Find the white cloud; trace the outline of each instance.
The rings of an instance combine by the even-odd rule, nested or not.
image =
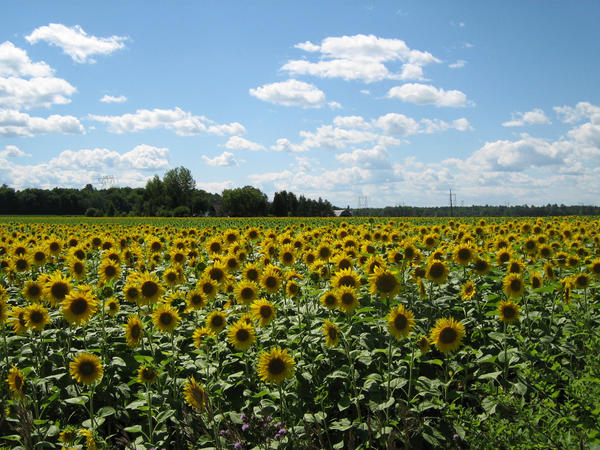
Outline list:
[[[379,138],[377,134],[367,131],[334,127],[330,125],[325,125],[317,128],[316,132],[301,131],[300,136],[304,138],[301,146],[312,148],[343,149],[349,144],[356,144],[375,141]]]
[[[108,131],[119,134],[137,132],[150,129],[164,128],[174,131],[177,135],[184,136],[188,136],[208,133],[220,135],[227,134],[241,134],[245,133],[245,128],[240,124],[236,122],[229,124],[216,124],[204,116],[195,116],[177,107],[169,110],[161,109],[155,109],[151,110],[143,109],[138,110],[133,114],[130,113],[119,116],[112,116],[90,115],[89,119],[108,124]]]
[[[523,113],[521,112],[513,113],[511,121],[504,122],[502,125],[506,127],[511,127],[528,125],[532,125],[551,124],[551,122],[545,114],[542,109],[537,108],[531,111]]]
[[[202,158],[208,165],[216,167],[224,167],[238,165],[238,161],[234,157],[233,153],[225,151],[221,155],[210,158],[202,154]]]
[[[360,89],[360,93],[366,95],[370,95],[371,91],[370,93],[370,90],[366,89],[362,89],[361,91]]]
[[[4,150],[0,151],[0,158],[14,158],[27,156],[31,156],[31,155],[24,152],[18,147],[14,145],[6,145]]]
[[[71,134],[82,134],[86,131],[83,126],[77,118],[73,116],[52,115],[46,118],[38,117],[32,117],[28,114],[13,110],[4,110],[0,109],[0,135],[8,137],[27,136],[29,137],[42,134],[60,133]]]
[[[388,91],[388,98],[397,98],[403,101],[421,105],[434,105],[440,107],[462,107],[467,105],[467,97],[463,92],[456,90],[446,90],[429,85],[414,83],[408,83],[401,86],[395,86]]]
[[[59,47],[77,63],[93,63],[96,61],[89,56],[98,55],[107,55],[112,53],[117,50],[124,48],[124,41],[128,38],[120,36],[114,36],[103,38],[88,35],[79,25],[68,27],[62,24],[51,23],[51,24],[37,28],[29,35],[24,38],[31,44],[35,44],[41,41],[45,41],[52,45]]]
[[[270,148],[275,151],[279,151],[279,152],[283,151],[296,153],[297,152],[305,152],[309,150],[309,148],[303,145],[291,143],[287,138],[280,138],[276,140],[276,144],[272,145]]]
[[[359,116],[338,116],[334,118],[333,123],[336,127],[345,128],[351,128],[368,129],[372,127],[363,117]]]
[[[419,129],[419,125],[417,121],[402,114],[394,113],[390,113],[380,117],[374,122],[376,126],[388,134],[398,136],[409,136],[418,133]]]
[[[342,109],[342,105],[338,102],[334,101],[330,101],[332,102],[328,102],[328,106],[332,109]]]
[[[449,64],[448,68],[454,69],[461,68],[465,67],[466,63],[466,61],[464,60],[457,60],[455,63]]]
[[[90,169],[100,170],[110,168],[117,170],[130,169],[146,170],[159,169],[168,167],[168,163],[169,149],[142,144],[137,146],[130,151],[122,154],[105,148],[85,149],[74,151],[70,150],[66,150],[62,152],[56,157],[50,160],[48,165],[53,168],[71,169],[75,168],[92,170]]]
[[[235,187],[235,182],[228,180],[220,182],[196,182],[196,188],[204,190],[208,192],[216,193],[220,194],[223,190],[227,189],[231,189]]]
[[[0,76],[15,76],[48,77],[52,76],[53,72],[52,68],[44,62],[33,63],[28,56],[26,51],[14,46],[10,41],[6,41],[0,45]]]
[[[122,95],[117,97],[115,96],[108,95],[104,95],[100,100],[100,102],[107,103],[123,103],[127,101],[127,97],[126,97]]]
[[[556,113],[562,122],[567,123],[573,123],[600,115],[600,107],[587,102],[579,102],[574,108],[569,106],[557,106],[553,108]]]
[[[263,101],[286,106],[299,106],[303,108],[320,108],[325,102],[325,93],[313,85],[293,79],[282,82],[278,82],[264,85],[255,89],[250,89],[249,93],[253,96]]]
[[[372,148],[364,150],[358,149],[348,153],[335,154],[336,160],[348,165],[355,165],[369,169],[389,169],[391,165],[389,153],[384,146],[378,145]]]
[[[239,136],[233,136],[228,139],[225,145],[225,147],[231,150],[248,150],[253,151],[264,150],[265,148],[263,145],[250,141]]]
[[[317,63],[306,60],[291,60],[284,64],[281,69],[295,75],[310,75],[326,78],[341,78],[345,80],[361,80],[368,83],[389,79],[422,79],[423,74],[422,67],[426,65],[441,62],[428,52],[410,49],[403,40],[395,39],[387,39],[369,35],[358,34],[353,36],[328,37],[322,40],[321,45],[317,45],[307,41],[294,47],[311,53],[320,52],[321,58]],[[384,63],[394,61],[399,61],[403,63],[401,74],[390,72]]]
[[[47,108],[54,104],[65,104],[71,101],[69,97],[76,92],[76,88],[63,79],[51,77],[35,77],[27,80],[22,78],[10,77],[6,78],[0,77],[0,107],[4,108],[15,109]]]

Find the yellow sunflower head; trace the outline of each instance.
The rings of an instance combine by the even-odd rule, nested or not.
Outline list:
[[[25,384],[25,377],[18,368],[13,365],[10,370],[8,376],[6,380],[9,386],[11,392],[14,397],[20,397],[23,395],[23,391]]]
[[[168,304],[163,303],[153,312],[152,316],[152,320],[155,326],[160,332],[165,333],[173,333],[175,329],[179,323],[180,319],[179,313]]]
[[[376,267],[373,272],[369,277],[369,281],[371,286],[370,292],[373,294],[379,293],[383,298],[392,298],[400,292],[401,286],[400,282],[395,273],[387,269]]]
[[[326,346],[331,347],[335,347],[339,344],[340,336],[340,331],[338,327],[332,322],[325,319],[323,327],[323,334],[325,335],[326,343],[325,341]]]
[[[154,383],[158,377],[158,372],[155,368],[151,366],[146,366],[144,365],[139,367],[138,371],[137,380],[140,383],[146,384],[148,385]]]
[[[276,314],[274,306],[272,303],[265,299],[259,299],[252,304],[251,309],[253,317],[257,320],[259,320],[259,325],[264,328],[267,325],[275,318]]]
[[[431,260],[427,266],[426,271],[426,278],[431,281],[437,284],[441,284],[445,282],[448,277],[449,270],[445,262],[438,260]]]
[[[83,290],[72,290],[62,303],[62,312],[66,320],[72,325],[81,326],[88,322],[91,317],[95,314],[97,307],[97,301],[94,299],[90,290],[85,289]]]
[[[510,273],[503,278],[503,288],[506,295],[511,298],[515,298],[520,296],[524,291],[524,282],[520,274],[514,273]]]
[[[52,275],[48,277],[44,285],[43,292],[44,297],[51,306],[57,306],[64,301],[71,288],[71,283],[69,279],[64,277],[60,271],[55,271]]]
[[[297,297],[301,290],[300,286],[296,280],[291,279],[287,281],[285,287],[287,296],[291,298],[293,298]]]
[[[239,304],[245,305],[249,305],[258,298],[259,290],[258,286],[255,282],[246,280],[242,280],[235,285],[234,291],[236,299]]]
[[[30,329],[39,331],[43,330],[50,321],[48,310],[41,305],[36,303],[34,303],[26,308],[25,316],[26,324],[27,328]]]
[[[204,347],[207,343],[207,338],[214,338],[215,336],[214,332],[208,327],[204,326],[205,327],[198,328],[194,331],[193,336],[193,340],[195,347],[199,349]]]
[[[250,324],[249,324],[244,320],[239,320],[233,324],[229,328],[228,335],[228,339],[231,344],[238,350],[246,350],[254,343],[255,339],[255,334],[254,327]]]
[[[192,408],[198,412],[201,412],[205,409],[208,398],[204,388],[198,385],[193,376],[188,378],[185,384],[184,389],[184,397],[187,404]]]
[[[442,318],[437,320],[430,334],[430,341],[436,345],[439,351],[446,353],[456,351],[460,346],[465,335],[465,328],[463,324],[453,318]]]
[[[333,309],[337,308],[338,304],[338,298],[335,291],[333,290],[329,290],[324,293],[320,298],[320,302],[322,306],[329,309]]]
[[[225,313],[217,310],[213,310],[206,318],[206,323],[207,327],[211,329],[214,333],[218,333],[226,327],[227,321]]]
[[[268,266],[262,273],[260,277],[260,284],[264,291],[268,293],[276,293],[280,289],[282,281],[281,275],[279,271],[273,266]]]
[[[356,309],[359,305],[358,297],[355,289],[347,286],[343,286],[335,290],[338,301],[337,305],[339,309],[346,313],[350,313]]]
[[[142,322],[137,315],[130,315],[126,324],[125,325],[125,336],[127,343],[130,347],[134,347],[139,346],[141,342],[144,334],[144,327]]]
[[[422,334],[416,339],[415,343],[420,350],[420,351],[423,354],[430,350],[431,343],[429,339],[426,335]]]
[[[413,311],[408,310],[401,304],[396,307],[391,308],[387,318],[388,329],[391,335],[400,340],[408,336],[415,324]]]
[[[43,290],[43,286],[41,282],[34,280],[27,280],[25,283],[23,288],[21,292],[24,297],[31,302],[38,302],[42,297]]]
[[[100,380],[103,374],[103,367],[99,358],[95,355],[83,352],[79,354],[70,364],[70,373],[73,379],[79,383],[86,385],[90,385]]]
[[[138,287],[140,296],[137,302],[141,305],[146,305],[156,303],[165,291],[164,287],[161,284],[156,274],[152,274],[148,272],[145,272],[137,278]]]
[[[472,280],[468,280],[462,287],[461,292],[461,299],[466,301],[471,299],[475,296],[476,292],[476,288],[474,283]]]
[[[501,301],[498,306],[499,320],[506,323],[511,323],[516,322],[519,318],[519,313],[520,309],[519,305],[510,300],[508,301]]]
[[[273,347],[268,351],[264,351],[260,354],[258,364],[258,375],[264,382],[281,384],[284,380],[293,376],[295,363],[294,358],[288,354],[287,348],[283,350],[279,347]]]

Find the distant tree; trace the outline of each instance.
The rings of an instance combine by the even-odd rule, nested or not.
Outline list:
[[[192,203],[192,199],[196,183],[191,174],[190,170],[182,166],[169,170],[164,176],[162,181],[167,199],[167,206],[174,208],[178,206],[186,206],[191,209]]]
[[[258,189],[251,186],[245,186],[242,188],[224,190],[222,194],[222,203],[226,214],[237,217],[262,216],[266,214],[268,205],[267,196]]]

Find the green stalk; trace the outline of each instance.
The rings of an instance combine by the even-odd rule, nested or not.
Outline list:
[[[411,354],[409,362],[409,375],[408,396],[408,402],[410,403],[411,399],[412,387],[412,375],[413,371],[414,355],[414,345],[415,344],[411,345]]]
[[[89,402],[90,422],[92,429],[93,432],[96,429],[94,413],[93,400],[95,388],[95,384],[91,384],[91,391],[89,395]]]
[[[504,354],[505,364],[504,375],[505,381],[507,381],[508,371],[507,347],[508,336],[507,335],[507,324],[508,323],[504,322]]]
[[[147,417],[148,415],[148,435],[150,443],[150,446],[153,446],[153,434],[152,411],[152,394],[149,383],[146,383],[147,396],[148,412]]]

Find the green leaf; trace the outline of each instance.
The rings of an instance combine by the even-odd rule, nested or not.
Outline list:
[[[116,411],[113,407],[107,406],[100,408],[97,413],[97,416],[100,417],[107,417],[115,414],[117,412]]]
[[[111,365],[116,366],[126,367],[126,363],[125,362],[121,357],[116,356],[112,358]]]
[[[135,425],[127,427],[124,428],[124,431],[131,433],[137,433],[142,432],[142,426],[138,424],[139,425]]]
[[[67,403],[72,404],[85,405],[88,400],[89,399],[85,396],[77,396],[79,397],[74,397],[65,399],[64,401]]]
[[[176,413],[175,412],[174,410],[166,410],[168,411],[164,411],[159,414],[156,419],[157,424],[159,424],[165,421]]]
[[[252,396],[254,398],[260,398],[264,396],[269,394],[271,392],[268,390],[263,390],[257,393]]]
[[[341,420],[333,422],[330,426],[331,429],[341,431],[345,431],[351,428],[352,428],[352,424],[349,419],[346,418],[342,418]]]
[[[144,400],[135,400],[127,405],[126,408],[127,409],[138,409],[142,406],[146,406],[146,401]]]
[[[495,379],[503,372],[501,371],[495,371],[497,372],[492,372],[481,375],[478,377],[480,380],[491,379]]]

